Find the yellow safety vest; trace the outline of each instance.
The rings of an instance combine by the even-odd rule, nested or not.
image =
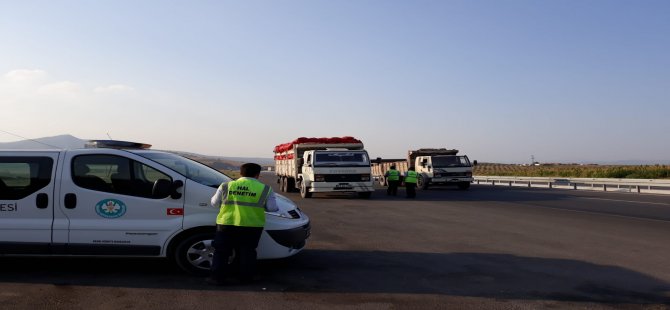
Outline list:
[[[417,181],[418,173],[414,171],[407,171],[407,175],[404,180],[405,183],[417,183]]]
[[[270,187],[255,179],[243,177],[237,180],[228,182],[221,185],[225,197],[222,201],[219,213],[215,222],[220,225],[228,225],[248,227],[264,227],[265,223],[265,206],[267,198],[272,191]]]
[[[399,171],[398,171],[394,169],[390,169],[392,170],[388,170],[388,180],[391,181],[397,181],[400,179],[400,175]]]

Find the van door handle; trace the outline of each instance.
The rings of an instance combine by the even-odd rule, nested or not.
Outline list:
[[[36,196],[36,204],[37,208],[41,209],[45,209],[48,207],[49,201],[48,195],[45,193],[41,193]]]
[[[65,208],[69,209],[73,209],[75,208],[77,203],[77,199],[76,195],[72,193],[67,193],[64,198],[64,202]]]

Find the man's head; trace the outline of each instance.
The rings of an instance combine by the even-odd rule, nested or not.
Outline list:
[[[241,176],[246,177],[258,178],[260,174],[262,168],[260,165],[253,163],[246,163],[241,166],[240,171]]]
[[[391,169],[396,169],[396,166],[395,165],[391,165],[390,168]]]

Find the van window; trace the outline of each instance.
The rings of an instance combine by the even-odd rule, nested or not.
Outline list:
[[[150,198],[165,198],[163,197],[153,197],[152,192],[154,182],[159,179],[164,179],[172,181],[171,177],[151,167],[125,157],[112,155],[80,155],[73,158],[72,163],[72,177],[75,184],[83,188],[99,191],[132,196],[136,196]]]
[[[17,200],[22,199],[34,193],[48,185],[51,181],[51,177],[53,166],[53,162],[52,158],[46,157],[0,157],[0,200]]]

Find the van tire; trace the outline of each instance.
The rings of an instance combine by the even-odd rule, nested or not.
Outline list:
[[[215,233],[211,232],[212,233],[197,233],[190,236],[179,242],[174,252],[174,261],[180,268],[194,275],[205,276],[209,274],[213,259],[214,249],[213,244]]]

